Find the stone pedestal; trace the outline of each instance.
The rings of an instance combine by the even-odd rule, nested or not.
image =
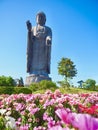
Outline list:
[[[40,82],[42,80],[51,80],[51,78],[50,77],[46,77],[42,75],[31,75],[26,77],[26,81],[25,85],[27,86],[35,82],[36,84],[36,82]]]

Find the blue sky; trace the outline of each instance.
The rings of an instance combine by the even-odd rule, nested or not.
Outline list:
[[[14,78],[18,78],[23,77],[25,82],[25,77],[29,75],[26,72],[26,56],[27,38],[27,34],[26,21],[29,20],[31,21],[33,26],[37,25],[36,24],[35,15],[36,17],[37,12],[41,11],[45,12],[45,13],[47,17],[46,25],[50,27],[51,27],[53,35],[52,47],[51,60],[51,72],[50,77],[52,77],[52,80],[56,82],[63,79],[63,77],[59,75],[58,74],[57,66],[62,57],[70,58],[74,63],[76,66],[78,72],[76,77],[74,77],[72,81],[74,85],[77,85],[77,81],[82,80],[86,80],[90,78],[96,80],[96,81],[98,85],[98,1],[96,0],[0,0],[0,75],[11,76]]]

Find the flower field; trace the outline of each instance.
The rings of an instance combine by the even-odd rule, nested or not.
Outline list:
[[[86,94],[63,94],[58,90],[56,90],[53,94],[51,91],[47,91],[43,94],[20,94],[4,95],[0,95],[0,130],[98,130],[98,93]]]

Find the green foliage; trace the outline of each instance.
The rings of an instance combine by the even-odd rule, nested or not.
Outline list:
[[[70,93],[71,94],[77,93],[75,94],[82,93],[94,93],[98,92],[98,90],[94,91],[93,90],[89,90],[81,88],[76,88],[70,87],[70,89],[62,87],[58,88],[60,89],[61,93],[66,94]]]
[[[64,76],[64,81],[60,81],[57,83],[59,83],[61,87],[68,88],[70,87],[70,83],[69,83],[68,79],[72,79],[75,75],[76,77],[77,71],[73,62],[74,61],[72,61],[68,58],[62,58],[60,62],[58,64],[58,73],[63,76]]]
[[[48,80],[43,80],[37,83],[32,83],[29,88],[33,91],[32,92],[41,90],[45,90],[49,89],[54,91],[55,90],[57,89],[56,83],[53,82]]]
[[[15,79],[15,86],[21,87],[24,86],[23,78],[21,76],[20,79]]]
[[[57,88],[56,83],[53,82],[48,80],[43,80],[39,83],[41,88],[44,89],[56,89]]]
[[[14,79],[13,78],[9,76],[9,77],[4,76],[0,76],[0,86],[14,86]]]
[[[0,130],[4,130],[6,128],[5,125],[5,121],[3,117],[4,116],[0,116]]]
[[[84,88],[92,90],[95,90],[96,86],[95,87],[96,81],[92,79],[87,79],[83,85]]]
[[[24,86],[23,78],[21,76],[20,79],[20,86]]]
[[[17,111],[13,109],[11,111],[11,115],[10,116],[16,119],[18,119],[20,117],[20,113]]]
[[[95,86],[96,90],[98,90],[98,85]]]
[[[92,79],[87,79],[86,82],[87,84],[94,85],[95,87],[96,81]]]
[[[0,94],[17,94],[22,93],[27,94],[31,94],[32,92],[29,88],[21,87],[0,87]]]
[[[17,93],[18,95],[18,93],[31,94],[32,92],[29,88],[21,87],[15,87],[14,90],[15,95]]]
[[[67,88],[71,87],[70,86],[69,82],[66,82],[65,80],[63,81],[58,81],[58,84],[60,84],[60,87]]]
[[[64,76],[66,81],[67,81],[67,77],[68,78],[72,79],[75,75],[76,77],[77,71],[73,62],[74,61],[72,61],[68,58],[62,58],[60,62],[58,64],[58,73],[63,76]]]

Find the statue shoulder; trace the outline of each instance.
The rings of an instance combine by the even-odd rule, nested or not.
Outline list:
[[[51,30],[51,28],[47,26],[44,27],[48,30]]]
[[[36,26],[34,26],[33,25],[32,30],[33,36],[36,32]]]
[[[47,32],[51,32],[52,34],[52,31],[50,27],[46,26],[45,27],[47,31]]]

